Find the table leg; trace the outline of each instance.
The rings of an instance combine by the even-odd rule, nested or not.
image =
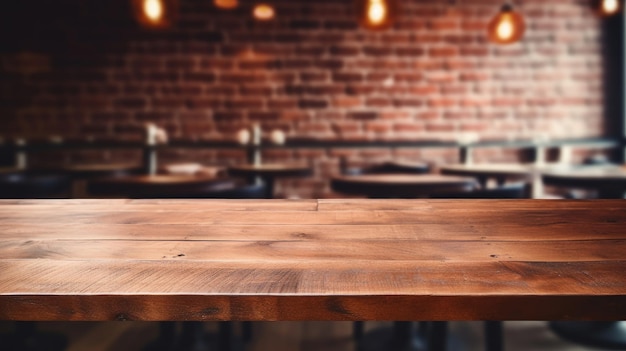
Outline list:
[[[57,333],[47,332],[37,332],[35,322],[16,322],[16,329],[14,334],[7,336],[2,345],[0,345],[0,349],[11,351],[60,351],[65,350],[67,343],[67,338],[63,335]]]
[[[274,198],[274,185],[275,181],[273,177],[266,177],[262,179],[265,184],[266,188],[266,196],[265,194],[266,199],[270,199]]]
[[[219,322],[219,330],[216,336],[205,332],[203,322],[183,322],[183,329],[178,347],[174,350],[181,351],[239,351],[244,349],[242,340],[233,334],[232,322]]]
[[[447,347],[447,326],[448,322],[444,321],[435,321],[431,323],[429,335],[428,346],[429,351],[446,351]]]
[[[358,341],[357,350],[360,351],[409,351],[422,351],[426,350],[426,344],[423,339],[419,337],[415,330],[415,324],[412,322],[400,321],[394,322],[393,329],[385,328],[379,328],[367,333]]]
[[[503,330],[501,321],[485,321],[485,333],[486,351],[503,351]]]
[[[562,338],[578,343],[595,347],[617,349],[622,350],[626,349],[626,321],[590,322],[574,322],[556,321],[550,323],[551,329]]]

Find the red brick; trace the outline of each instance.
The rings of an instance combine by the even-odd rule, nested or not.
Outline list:
[[[353,45],[351,46],[343,45],[341,46],[332,46],[330,49],[330,53],[334,55],[345,56],[355,56],[359,54],[361,49],[357,46]]]
[[[244,85],[239,88],[241,95],[245,96],[260,97],[265,97],[270,96],[273,94],[273,90],[270,86],[264,85]]]
[[[296,108],[298,105],[298,101],[295,99],[270,99],[272,100],[268,100],[268,107],[271,109],[283,109]]]
[[[141,97],[126,97],[122,98],[119,98],[114,101],[114,106],[118,108],[129,108],[136,109],[143,108],[147,106],[147,101],[145,98]]]
[[[351,112],[348,114],[349,118],[356,120],[362,120],[364,121],[369,120],[373,120],[377,118],[379,114],[377,113],[379,112],[367,111],[364,111],[360,112]]]
[[[325,100],[319,99],[300,99],[298,103],[299,107],[305,109],[312,109],[310,108],[316,109],[327,108],[329,103]]]
[[[338,134],[352,133],[356,133],[360,131],[361,129],[361,124],[360,122],[352,121],[338,121],[333,123],[332,122],[331,127],[334,132]]]
[[[325,72],[301,72],[299,77],[301,81],[306,82],[319,82],[328,81],[329,79],[329,75]]]
[[[280,113],[276,112],[250,112],[248,115],[249,119],[255,121],[257,121],[278,120],[280,117]]]
[[[456,47],[434,47],[436,48],[432,48],[428,51],[428,55],[432,57],[452,57],[458,55],[458,48]]]
[[[334,82],[347,83],[362,82],[363,80],[363,74],[359,72],[347,72],[345,73],[335,73],[332,78]]]
[[[371,98],[367,99],[365,105],[369,107],[387,107],[392,106],[392,101],[390,98],[384,97],[377,97],[375,98]]]
[[[186,106],[190,109],[199,109],[218,108],[222,107],[222,101],[218,99],[212,98],[207,98],[204,97],[200,98],[190,98],[186,100]]]
[[[362,105],[361,99],[357,97],[337,97],[332,100],[332,105],[336,107],[343,108],[349,108],[358,107]]]
[[[244,109],[258,109],[264,106],[264,99],[246,98],[240,99],[233,99],[225,100],[224,103],[225,107],[229,108]]]
[[[414,46],[410,47],[399,47],[395,49],[395,53],[399,56],[414,56],[412,57],[418,56],[422,56],[425,54],[425,50],[421,47]]]

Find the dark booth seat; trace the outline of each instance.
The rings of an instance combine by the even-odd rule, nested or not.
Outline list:
[[[419,163],[399,161],[388,161],[376,164],[372,164],[355,167],[349,166],[347,160],[343,159],[341,161],[341,173],[345,175],[381,174],[424,174],[429,173],[431,169],[430,165],[423,163]]]
[[[42,198],[68,198],[71,190],[71,178],[67,175],[49,172],[27,171],[13,171],[0,174],[0,198],[9,199]]]
[[[530,184],[526,182],[520,182],[518,183],[513,183],[507,184],[493,188],[482,189],[482,188],[473,190],[458,192],[434,194],[430,198],[449,199],[513,199],[530,198]]]

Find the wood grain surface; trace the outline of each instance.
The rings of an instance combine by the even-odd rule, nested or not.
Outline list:
[[[373,200],[349,199],[304,200],[8,200],[0,201],[0,319],[9,320],[392,320],[626,320],[626,203],[622,200]]]

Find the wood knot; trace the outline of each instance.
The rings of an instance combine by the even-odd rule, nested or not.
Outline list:
[[[115,320],[118,321],[129,321],[130,319],[126,314],[122,313],[116,315]]]

